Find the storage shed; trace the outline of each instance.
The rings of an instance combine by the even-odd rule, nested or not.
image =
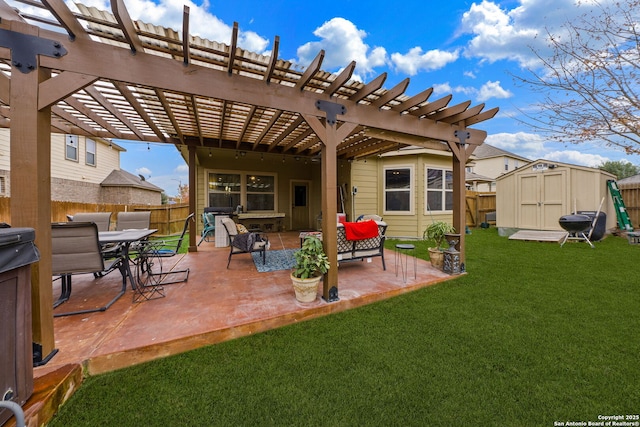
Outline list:
[[[545,160],[537,160],[520,168],[498,177],[496,185],[496,209],[497,213],[496,224],[501,235],[509,235],[518,230],[563,230],[558,221],[560,217],[574,212],[597,211],[602,201],[601,211],[606,213],[606,230],[616,228],[616,215],[612,200],[607,190],[607,180],[616,180],[615,176],[599,169]]]

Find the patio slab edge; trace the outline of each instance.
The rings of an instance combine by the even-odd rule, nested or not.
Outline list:
[[[285,314],[220,329],[144,346],[103,355],[98,355],[85,360],[83,364],[87,375],[96,375],[128,367],[207,346],[254,334],[327,315],[370,304],[460,277],[456,275],[443,277],[390,290],[368,294],[349,299],[342,299],[336,302],[328,303],[320,299],[308,304],[296,303],[301,307]]]

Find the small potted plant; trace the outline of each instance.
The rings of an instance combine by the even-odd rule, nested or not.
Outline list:
[[[435,246],[428,248],[431,263],[435,267],[442,268],[443,262],[443,249],[442,245],[446,234],[455,233],[455,227],[444,221],[435,221],[427,227],[423,233],[423,239],[435,242]]]
[[[315,300],[317,296],[318,285],[322,275],[326,273],[330,267],[329,259],[324,252],[322,241],[314,236],[308,236],[305,239],[300,250],[294,252],[295,262],[291,273],[291,277],[297,300],[301,302],[311,302]]]

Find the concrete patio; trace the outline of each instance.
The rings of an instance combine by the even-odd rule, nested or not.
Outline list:
[[[396,274],[395,251],[385,250],[386,272],[379,257],[366,261],[342,262],[339,266],[339,301],[328,303],[318,296],[314,303],[300,303],[296,301],[287,270],[264,273],[258,273],[250,255],[235,255],[226,270],[228,248],[216,248],[213,242],[203,242],[197,252],[176,256],[162,266],[166,269],[174,264],[176,269],[191,268],[188,282],[165,286],[166,297],[133,304],[131,290],[105,312],[55,318],[54,323],[57,354],[45,365],[34,369],[35,387],[34,394],[24,407],[29,425],[40,425],[47,422],[61,404],[80,386],[83,376],[98,374],[301,321],[368,304],[450,279],[454,277],[432,267],[427,261],[417,260],[417,278],[413,277],[412,260],[409,260],[409,272],[405,282],[400,271]],[[121,286],[119,274],[114,272],[104,278],[94,279],[92,275],[74,276],[72,298],[53,312],[60,312],[100,305],[112,298]],[[270,233],[271,251],[299,247],[298,233]],[[59,290],[54,284],[54,298]]]

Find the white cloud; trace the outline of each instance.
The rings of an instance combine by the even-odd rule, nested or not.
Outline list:
[[[320,41],[309,42],[304,44],[297,49],[298,60],[296,62],[307,65],[315,58],[320,50],[325,49],[323,68],[330,70],[345,66],[353,60],[357,63],[357,71],[361,74],[372,74],[375,67],[386,65],[387,59],[387,53],[383,47],[376,47],[372,49],[364,42],[366,32],[357,28],[352,22],[342,18],[336,17],[326,22],[314,31],[314,35],[320,38]]]
[[[127,11],[132,19],[154,24],[181,31],[183,23],[183,5],[189,6],[190,16],[189,28],[191,35],[229,44],[231,40],[232,26],[228,25],[212,14],[208,12],[209,2],[205,0],[202,5],[198,5],[188,0],[178,2],[171,0],[161,0],[157,2],[149,0],[127,0],[126,5]],[[238,45],[243,48],[258,53],[263,53],[269,45],[269,41],[254,32],[239,30]],[[110,2],[103,0],[83,0],[83,4],[107,11],[111,11]],[[68,0],[67,3],[72,10],[78,10]]]
[[[183,164],[181,165],[180,165],[174,169],[174,172],[179,173],[184,172],[188,172],[189,169],[187,164]]]
[[[590,167],[595,167],[599,166],[605,162],[610,160],[609,158],[596,154],[589,154],[574,150],[564,150],[562,151],[553,151],[545,154],[544,159]]]
[[[135,170],[135,173],[141,175],[145,176],[145,178],[149,178],[152,174],[152,172],[149,168],[145,167],[140,167]]]
[[[422,47],[413,47],[406,54],[394,53],[391,56],[392,62],[397,70],[405,73],[411,76],[415,75],[421,71],[430,71],[440,69],[444,67],[448,64],[456,61],[459,57],[459,51],[448,52],[436,49],[423,52]]]
[[[456,93],[463,94],[470,97],[475,97],[479,102],[483,102],[489,99],[494,98],[505,99],[513,96],[512,92],[501,87],[499,80],[496,82],[489,81],[483,85],[480,89],[474,87],[457,85],[459,86],[452,87],[449,82],[433,85],[435,95],[436,94],[445,94]]]
[[[541,157],[541,155],[545,150],[545,140],[540,136],[535,134],[522,132],[518,132],[516,133],[503,133],[491,134],[486,137],[486,142],[491,145],[522,156],[534,160]]]
[[[477,98],[478,101],[482,102],[492,98],[504,99],[509,98],[513,96],[512,92],[501,87],[500,81],[489,81],[480,88]]]
[[[546,42],[547,30],[559,35],[563,23],[570,21],[578,15],[584,12],[584,8],[589,6],[588,1],[579,6],[575,0],[521,0],[520,6],[508,11],[500,8],[496,2],[484,0],[480,4],[473,3],[469,10],[463,14],[460,32],[473,35],[465,51],[465,57],[477,57],[490,62],[501,60],[514,60],[524,67],[531,67],[537,64],[538,60],[531,50],[532,47],[544,53],[548,50]]]

